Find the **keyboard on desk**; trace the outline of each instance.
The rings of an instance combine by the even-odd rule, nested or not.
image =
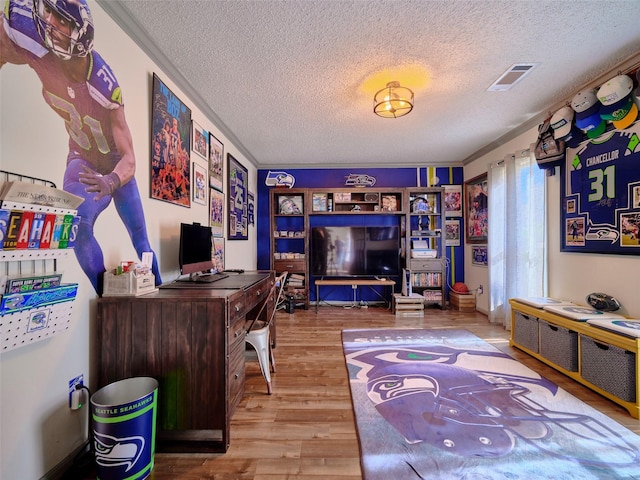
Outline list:
[[[196,276],[193,280],[196,283],[210,283],[218,281],[228,277],[230,275],[220,273],[217,273],[213,274],[204,274]]]
[[[198,275],[198,277],[178,279],[171,282],[160,285],[159,289],[174,289],[197,288],[213,288],[209,286],[220,280],[230,277],[226,274],[217,273],[215,274],[210,274]]]

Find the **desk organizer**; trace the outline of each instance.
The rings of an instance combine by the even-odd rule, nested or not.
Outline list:
[[[134,272],[126,272],[118,275],[108,272],[104,273],[104,291],[103,296],[107,297],[112,296],[137,296],[142,295],[156,291],[154,274],[150,273],[135,276]]]

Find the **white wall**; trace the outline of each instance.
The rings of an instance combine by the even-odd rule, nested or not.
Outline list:
[[[551,176],[546,176],[549,259],[549,296],[586,305],[585,296],[592,292],[604,292],[616,297],[622,305],[621,314],[631,318],[640,318],[640,296],[638,292],[637,272],[640,267],[640,257],[629,255],[604,255],[560,252],[560,185],[561,177],[557,168],[558,174]],[[490,164],[503,159],[506,155],[530,147],[537,137],[537,128],[533,128],[484,156],[465,166],[464,171],[465,181],[488,171]],[[477,310],[488,314],[488,268],[471,265],[471,245],[465,245],[465,283],[472,289],[481,284],[485,287],[485,294],[477,297]]]
[[[72,254],[57,264],[64,281],[80,283],[71,326],[68,331],[38,343],[0,354],[0,479],[36,479],[43,476],[79,447],[86,438],[87,408],[72,412],[67,408],[68,380],[84,373],[85,383],[95,392],[95,360],[99,346],[94,346],[96,295]],[[96,2],[90,1],[96,28],[96,48],[111,66],[122,88],[127,120],[132,133],[137,161],[136,177],[140,190],[151,244],[158,256],[163,282],[178,276],[178,234],[180,222],[208,222],[208,206],[193,204],[187,208],[149,198],[150,170],[149,144],[152,73],[157,73],[161,79],[192,111],[193,118],[204,128],[212,132],[224,145],[225,153],[229,152],[249,170],[249,191],[256,192],[256,169],[147,56],[120,29]],[[61,188],[67,152],[67,137],[63,122],[43,101],[39,79],[27,66],[5,65],[0,72],[0,125],[1,129],[0,168],[53,181]],[[119,261],[135,259],[136,255],[115,209],[111,205],[100,217],[96,225],[96,236],[103,247],[106,265],[115,267]],[[249,227],[249,241],[226,241],[226,268],[254,269],[256,264],[256,237],[254,227]],[[205,160],[192,153],[192,160],[206,166]]]

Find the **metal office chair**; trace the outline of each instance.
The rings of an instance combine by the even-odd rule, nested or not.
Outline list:
[[[271,375],[271,371],[275,372],[275,363],[270,338],[270,327],[277,311],[277,306],[281,298],[288,271],[284,271],[280,276],[276,277],[276,280],[262,306],[255,317],[251,319],[248,327],[246,331],[245,339],[246,343],[252,346],[256,351],[262,373],[267,384],[268,394],[272,394]],[[260,318],[267,307],[272,301],[274,302],[271,313],[266,320],[261,320]]]
[[[284,287],[286,283],[288,274],[287,270],[281,274],[281,275],[277,277],[276,283],[281,282],[280,288],[281,287],[279,295],[276,301],[276,310],[282,310],[286,309],[287,304],[287,300],[284,294]]]

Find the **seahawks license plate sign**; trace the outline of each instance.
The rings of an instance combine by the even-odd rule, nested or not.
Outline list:
[[[571,252],[626,254],[640,254],[640,120],[627,129],[606,131],[601,137],[583,142],[577,148],[568,148],[566,152],[566,166],[561,197],[563,201],[561,216],[561,250]]]

